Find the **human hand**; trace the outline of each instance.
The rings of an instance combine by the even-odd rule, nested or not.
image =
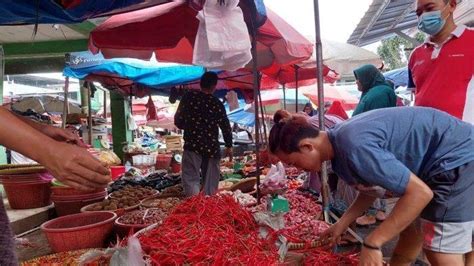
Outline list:
[[[383,256],[381,250],[367,248],[367,247],[362,246],[361,252],[360,255],[360,260],[359,265],[376,266],[374,265],[379,266],[383,265]]]
[[[233,151],[232,147],[226,147],[225,152],[225,157],[229,157],[229,161],[232,161],[233,159]]]
[[[95,158],[85,149],[71,144],[54,141],[45,152],[45,153],[40,162],[43,165],[50,171],[53,176],[66,185],[80,190],[91,191],[100,188],[105,188],[111,180],[110,173],[108,169],[105,165]]]
[[[55,126],[44,125],[41,130],[42,133],[58,141],[63,142],[73,143],[74,144],[82,147],[86,147],[86,146],[80,139],[77,135],[67,130],[61,128],[53,127]]]
[[[328,243],[329,246],[334,246],[340,242],[341,236],[347,229],[348,228],[344,226],[338,222],[334,224],[320,235],[320,240],[324,243]]]

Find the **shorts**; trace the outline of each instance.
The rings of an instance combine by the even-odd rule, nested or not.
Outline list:
[[[474,221],[455,223],[446,223],[432,222],[421,218],[421,225],[424,239],[422,248],[435,252],[454,254],[464,254],[472,251],[472,243],[474,231]]]
[[[436,252],[456,254],[464,254],[472,251],[472,243],[474,231],[474,192],[474,160],[455,169],[443,172],[430,178],[424,182],[432,189],[434,194],[433,198],[421,214],[421,226],[424,238],[424,248]]]

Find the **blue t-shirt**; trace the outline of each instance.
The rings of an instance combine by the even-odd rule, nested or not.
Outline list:
[[[377,185],[399,195],[404,194],[411,171],[425,182],[435,175],[461,166],[474,160],[474,126],[451,116],[447,113],[430,108],[420,107],[396,107],[371,111],[355,117],[343,123],[337,125],[334,129],[329,131],[329,137],[334,149],[335,157],[332,161],[333,171],[349,184]]]

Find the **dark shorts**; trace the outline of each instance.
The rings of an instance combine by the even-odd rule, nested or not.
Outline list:
[[[439,223],[457,223],[474,221],[474,161],[471,162],[454,169],[436,175],[423,181],[432,189],[434,196],[432,200],[422,212],[421,217],[426,220]]]

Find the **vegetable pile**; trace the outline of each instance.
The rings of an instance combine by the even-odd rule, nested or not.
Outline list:
[[[307,254],[304,260],[303,265],[308,266],[328,266],[326,265],[333,266],[355,266],[359,265],[359,261],[358,254],[336,254],[325,250],[317,249],[312,252]]]
[[[180,175],[175,176],[167,174],[167,173],[162,171],[158,171],[149,175],[145,177],[139,176],[130,176],[126,175],[125,177],[115,181],[109,186],[109,193],[120,190],[127,186],[136,186],[147,187],[152,188],[158,190],[162,190],[168,187],[174,186],[180,182]]]
[[[141,210],[128,213],[125,214],[118,219],[118,222],[123,224],[140,225],[150,225],[156,223],[160,223],[165,219],[168,214],[166,211],[159,209],[147,209],[145,210]]]
[[[135,187],[131,186],[125,186],[125,187],[118,191],[114,192],[108,196],[113,199],[130,198],[131,198],[139,200],[155,195],[158,193],[156,190],[146,187],[142,187],[138,186]]]
[[[277,248],[274,241],[267,239],[261,239],[258,235],[258,227],[250,212],[244,209],[230,196],[215,196],[209,197],[198,195],[187,200],[178,205],[170,215],[165,219],[161,225],[138,237],[144,250],[155,265],[261,265],[276,265],[278,258]]]
[[[313,197],[298,191],[291,191],[284,195],[289,200],[290,206],[290,212],[284,215],[285,220],[286,230],[285,236],[288,237],[291,242],[305,242],[317,240],[319,234],[329,228],[329,225],[323,221],[320,221],[319,218],[322,212],[322,208]]]
[[[222,191],[218,194],[225,195],[229,195],[233,197],[240,205],[244,207],[251,206],[257,204],[257,200],[252,196],[249,194],[243,193],[239,190],[237,190],[233,192],[229,191]]]

